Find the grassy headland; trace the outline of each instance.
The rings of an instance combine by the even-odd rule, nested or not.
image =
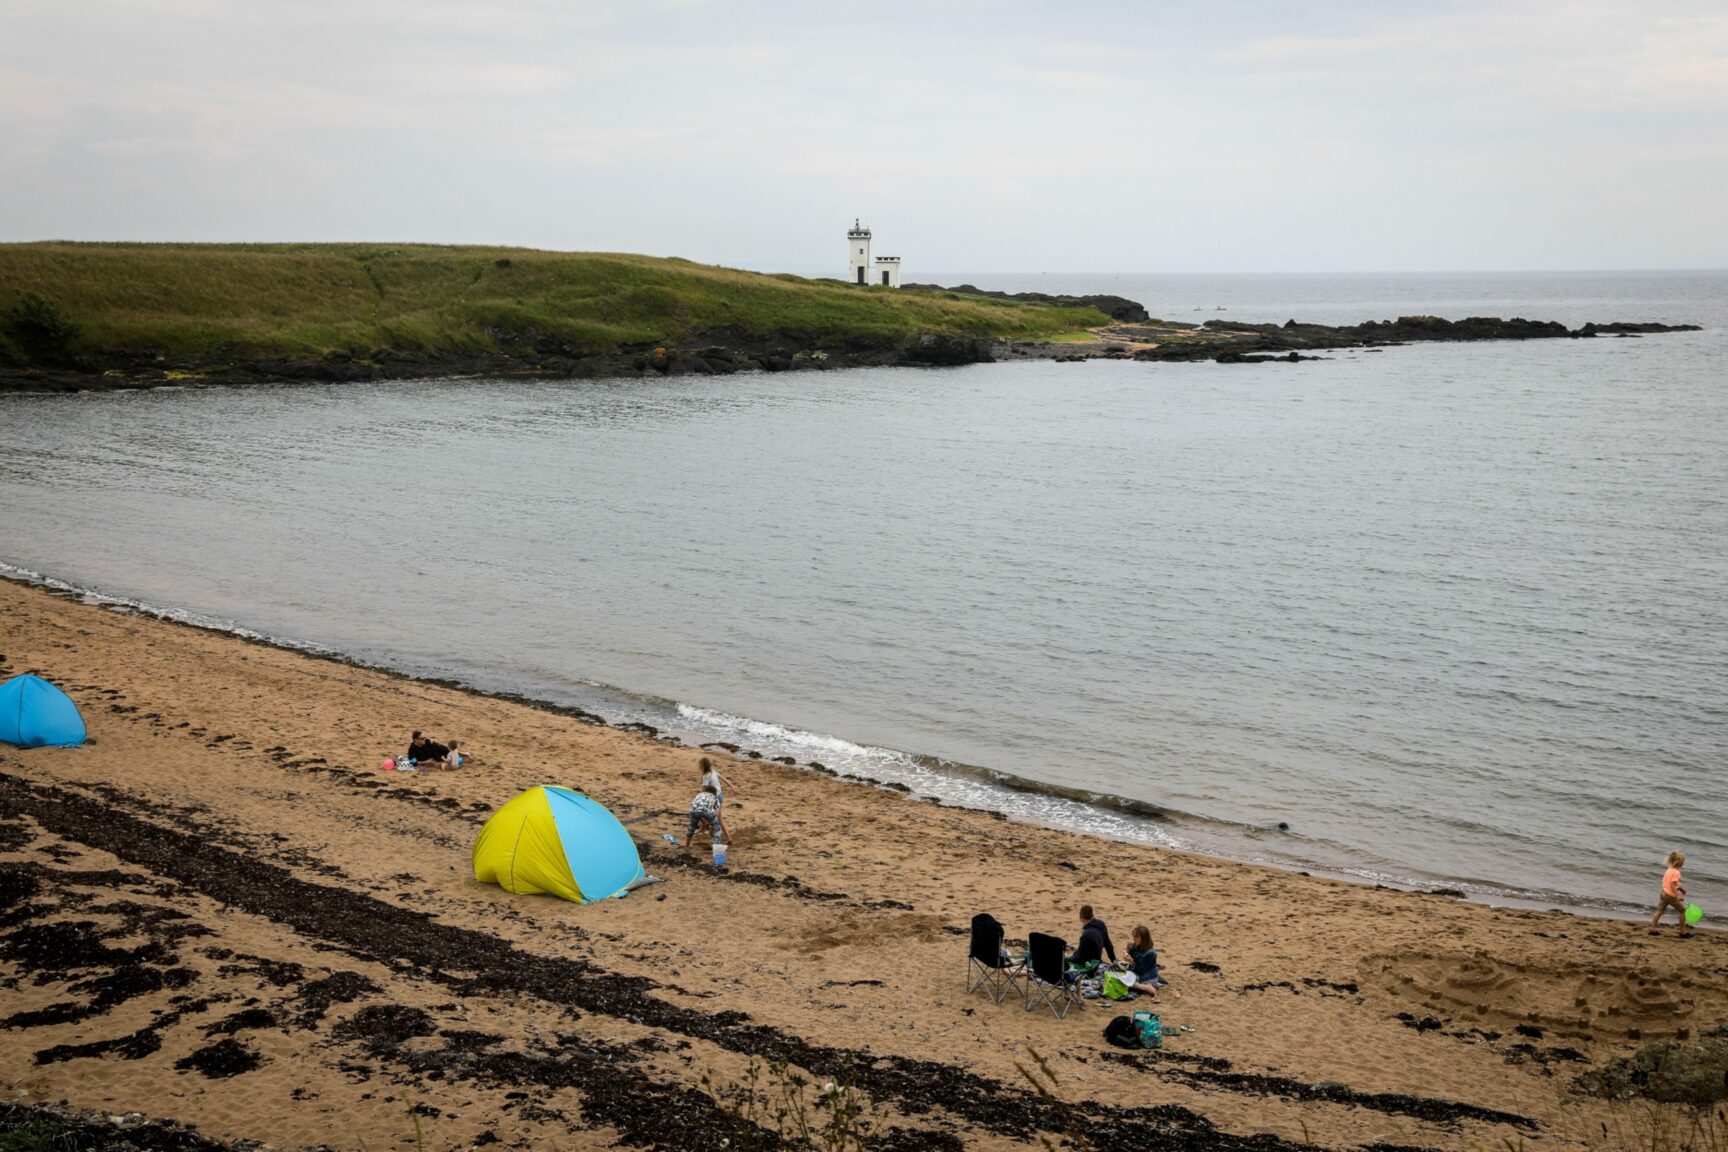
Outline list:
[[[661,348],[782,345],[794,351],[888,351],[922,338],[1041,338],[1108,322],[1096,309],[1021,303],[926,290],[892,290],[784,275],[769,275],[646,256],[463,246],[344,244],[213,245],[40,242],[0,245],[0,365],[97,371],[157,369],[221,373],[247,364],[377,363],[399,357],[438,364],[501,356],[528,366]]]

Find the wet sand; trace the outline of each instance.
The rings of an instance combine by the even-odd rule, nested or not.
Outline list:
[[[1651,938],[1637,925],[1379,890],[1021,825],[766,761],[725,761],[734,856],[725,875],[659,839],[682,831],[701,753],[544,709],[322,660],[0,582],[0,678],[32,669],[68,689],[95,738],[82,750],[0,750],[0,1097],[194,1124],[206,1139],[376,1150],[414,1144],[416,1122],[428,1147],[720,1147],[732,1122],[701,1084],[739,1079],[753,1056],[852,1081],[870,1099],[881,1148],[1037,1148],[1039,1135],[1075,1129],[1096,1148],[1292,1149],[1302,1147],[1612,1146],[1646,1118],[1574,1091],[1578,1076],[1651,1041],[1716,1026],[1728,1017],[1728,945],[1719,933]],[[1061,1019],[965,992],[965,928],[975,911],[992,911],[1017,939],[1036,929],[1075,939],[1080,901],[1095,904],[1121,948],[1136,922],[1150,925],[1177,998],[1157,1002],[1169,1036],[1161,1053],[1121,1053],[1102,1044],[1101,1028],[1120,1008],[1095,1002]],[[573,786],[608,804],[646,846],[645,866],[665,883],[596,906],[514,896],[472,880],[467,852],[485,816],[519,790],[542,782]],[[461,739],[472,763],[459,771],[406,776],[377,770],[414,727]],[[1034,1093],[1019,1072],[1032,1048],[1050,1061],[1062,1101]]]

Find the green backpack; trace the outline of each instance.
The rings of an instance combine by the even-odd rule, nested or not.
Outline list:
[[[1132,1021],[1138,1033],[1141,1047],[1147,1049],[1160,1049],[1162,1045],[1162,1027],[1160,1017],[1155,1013],[1143,1010],[1132,1013]]]

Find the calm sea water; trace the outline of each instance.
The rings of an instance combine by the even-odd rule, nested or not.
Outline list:
[[[0,558],[8,567],[188,617],[657,724],[693,740],[724,739],[1057,825],[1391,882],[1454,885],[1485,897],[1613,908],[1647,903],[1669,848],[1688,850],[1694,897],[1728,902],[1728,273],[1634,275],[1301,277],[942,276],[995,288],[1118,292],[1169,318],[1350,321],[1412,313],[1704,323],[1706,332],[1634,339],[1396,348],[1295,365],[1036,364],[607,382],[461,381],[0,398]]]

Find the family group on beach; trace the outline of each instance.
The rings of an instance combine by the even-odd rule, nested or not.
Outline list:
[[[1078,944],[1070,954],[1062,943],[1062,984],[1076,999],[1104,994],[1104,978],[1112,969],[1119,974],[1121,985],[1134,989],[1133,994],[1155,998],[1168,981],[1159,973],[1158,955],[1148,926],[1134,926],[1124,960],[1119,958],[1105,921],[1097,916],[1091,904],[1082,904],[1078,910],[1081,926]],[[715,848],[717,866],[723,867],[724,853],[728,837],[723,814],[726,793],[731,784],[708,757],[699,759],[700,787],[689,807],[683,846],[688,850],[699,832],[706,829]],[[1000,924],[996,925],[992,968],[1030,980],[1039,976],[1030,954],[1013,956],[1002,949]],[[1182,993],[1172,989],[1172,994],[1179,998]]]
[[[418,772],[429,770],[435,767],[456,768],[462,766],[463,758],[459,750],[460,741],[453,739],[447,744],[438,741],[418,730],[413,730],[405,755],[385,760],[386,770]]]
[[[1106,924],[1097,916],[1091,904],[1082,904],[1077,911],[1082,926],[1077,946],[1065,959],[1065,974],[1071,983],[1085,984],[1089,977],[1100,978],[1108,966],[1133,976],[1130,986],[1140,995],[1156,998],[1160,989],[1168,986],[1169,981],[1160,974],[1158,957],[1149,927],[1138,924],[1132,929],[1125,959],[1119,961]],[[1180,999],[1181,992],[1171,988],[1172,995]]]
[[[706,829],[714,846],[716,866],[724,868],[726,846],[730,840],[724,820],[725,795],[732,785],[707,756],[699,759],[700,788],[689,805],[683,847],[690,848],[697,833]],[[1118,958],[1104,921],[1094,916],[1091,905],[1080,906],[1082,928],[1078,946],[1065,959],[1065,970],[1077,980],[1095,974],[1103,960],[1118,966]],[[1692,926],[1700,916],[1695,906],[1688,908],[1681,870],[1687,861],[1684,852],[1669,852],[1655,914],[1648,928],[1649,935],[1659,935],[1661,919],[1670,908],[1676,912],[1682,938],[1694,935]],[[397,771],[423,771],[434,767],[457,768],[463,763],[458,740],[441,743],[419,730],[413,730],[406,754],[384,763]],[[1134,974],[1136,991],[1153,996],[1168,982],[1158,975],[1157,956],[1148,927],[1138,924],[1132,931],[1127,960],[1120,963],[1121,970]],[[1024,969],[1026,957],[1015,957],[1015,962]]]
[[[1125,958],[1119,958],[1107,926],[1090,904],[1078,906],[1079,941],[1071,953],[1063,940],[1044,933],[1030,932],[1026,951],[1012,954],[1005,946],[1003,926],[987,913],[974,918],[970,956],[978,982],[970,982],[969,990],[997,978],[998,1003],[1009,987],[1020,989],[1030,1010],[1036,993],[1061,1016],[1068,1004],[1078,1004],[1090,999],[1126,1000],[1141,997],[1155,999],[1170,983],[1159,971],[1159,957],[1149,928],[1143,923],[1132,928]],[[1050,989],[1061,994],[1063,1006],[1049,1000]],[[1174,997],[1181,998],[1180,990],[1169,989]]]

